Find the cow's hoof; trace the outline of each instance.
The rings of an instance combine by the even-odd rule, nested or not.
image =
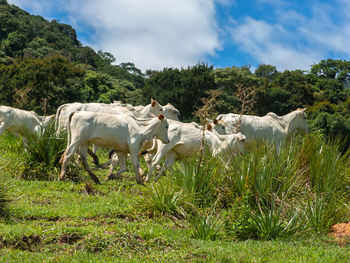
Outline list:
[[[115,179],[115,176],[112,174],[108,175],[107,175],[105,179],[106,181]]]
[[[106,181],[111,180],[116,180],[121,179],[121,175],[109,174],[111,175],[107,175],[106,177]]]
[[[137,183],[141,185],[144,185],[144,180],[140,179],[142,180],[137,180]]]
[[[94,180],[95,183],[99,185],[102,183],[98,180]]]
[[[59,176],[58,180],[60,181],[64,181],[65,179],[65,177],[61,176]]]

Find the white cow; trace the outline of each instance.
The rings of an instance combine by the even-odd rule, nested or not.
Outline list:
[[[145,180],[145,181],[149,181],[151,175],[153,170],[163,157],[166,156],[166,160],[164,166],[156,179],[158,179],[165,169],[171,167],[176,158],[181,158],[190,156],[195,153],[200,151],[202,137],[203,131],[191,123],[183,123],[175,121],[169,121],[169,127],[168,134],[170,142],[169,144],[165,144],[158,142],[157,152],[153,158],[151,167]],[[245,136],[242,133],[226,135],[219,135],[206,130],[204,139],[210,150],[214,155],[227,152],[242,153],[244,149]]]
[[[262,117],[250,115],[242,115],[230,113],[228,114],[222,114],[217,117],[217,120],[226,127],[227,134],[238,131],[242,132],[247,138],[248,142],[255,140],[260,141],[266,141],[275,143],[277,151],[279,149],[281,144],[286,137],[296,132],[297,130],[308,131],[305,109],[298,108],[298,109],[283,116],[279,116],[272,112]]]
[[[55,119],[55,115],[50,115],[46,116],[38,116],[38,117],[40,120],[43,126],[46,127],[50,124],[49,123]]]
[[[179,110],[175,108],[172,104],[168,103],[167,105],[163,106],[163,113],[166,118],[170,120],[174,120],[179,121],[179,118],[180,114]]]
[[[67,120],[68,114],[72,111],[86,111],[103,113],[115,115],[122,114],[129,114],[136,117],[141,118],[148,118],[154,116],[154,117],[161,113],[168,119],[173,119],[178,120],[179,111],[170,104],[165,106],[161,106],[156,100],[151,99],[151,103],[145,106],[137,106],[135,107],[130,104],[123,104],[117,101],[111,104],[97,103],[73,103],[61,105],[57,110],[55,124],[56,130],[60,131],[64,130],[67,124]],[[89,156],[90,154],[93,159],[93,163],[99,167],[99,159],[96,153],[97,149],[96,145],[93,145],[93,151],[88,149]],[[108,163],[101,165],[101,167],[105,167]]]
[[[6,130],[11,133],[19,137],[23,137],[23,140],[26,145],[26,132],[38,132],[42,126],[42,123],[39,117],[35,112],[31,111],[27,111],[7,106],[0,106],[0,135]]]
[[[113,149],[109,154],[109,162],[110,166],[108,174],[108,177],[119,178],[121,174],[126,170],[126,159],[117,158],[118,156]],[[152,158],[157,152],[159,140],[154,139],[151,141],[145,142],[141,155],[143,155],[147,166],[148,166],[149,171],[152,167]],[[226,135],[225,126],[221,124],[216,120],[213,121],[208,119],[208,122],[205,128],[206,130],[214,133],[218,135]],[[189,123],[195,127],[195,128],[199,129],[203,132],[202,130],[203,126],[195,122]],[[114,168],[118,164],[120,168],[117,175],[115,176],[112,175]],[[140,172],[143,173],[143,172],[140,168]]]
[[[69,114],[67,123],[68,141],[67,148],[62,158],[62,168],[59,180],[64,180],[66,175],[67,165],[69,160],[75,152],[79,152],[82,163],[84,167],[95,182],[99,183],[98,179],[89,166],[86,158],[89,144],[95,144],[99,146],[115,149],[121,159],[126,158],[129,152],[130,156],[135,171],[137,183],[144,183],[139,174],[139,164],[138,155],[144,142],[156,137],[166,144],[169,140],[167,135],[168,123],[162,114],[155,118],[144,120],[140,120],[127,114],[119,115],[113,115],[100,113],[81,111],[74,111]],[[108,177],[106,179],[112,179]]]
[[[71,111],[86,111],[103,113],[110,114],[131,114],[139,118],[149,118],[153,115],[157,116],[159,114],[163,112],[163,107],[155,100],[151,99],[151,103],[145,106],[142,106],[142,109],[137,110],[131,107],[125,105],[129,104],[124,104],[114,103],[110,104],[98,103],[72,103],[61,105],[57,110],[56,115],[55,126],[58,131],[65,129],[66,125],[66,121],[68,116]]]

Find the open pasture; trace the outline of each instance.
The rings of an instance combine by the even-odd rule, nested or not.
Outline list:
[[[29,151],[24,151],[21,141],[8,134],[0,136],[1,195],[2,200],[9,200],[2,212],[0,232],[1,262],[179,262],[348,262],[350,255],[346,239],[340,242],[327,235],[332,224],[348,221],[349,215],[349,162],[347,154],[340,155],[338,143],[326,143],[322,136],[315,134],[295,138],[291,143],[283,146],[278,154],[272,146],[267,145],[251,146],[250,151],[240,156],[215,158],[207,154],[199,166],[198,155],[176,163],[171,171],[157,182],[151,182],[143,186],[136,183],[131,165],[128,160],[127,171],[120,180],[104,181],[107,170],[98,169],[96,173],[102,182],[101,186],[91,183],[87,173],[78,166],[71,165],[72,177],[64,182],[56,181],[60,170],[53,162],[44,169],[39,162],[28,158]],[[102,162],[107,160],[108,150],[100,150],[98,154]],[[142,167],[146,170],[146,165],[141,162]]]

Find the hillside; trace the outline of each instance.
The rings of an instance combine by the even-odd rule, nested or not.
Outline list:
[[[342,135],[346,145],[349,145],[350,131],[350,61],[329,59],[321,61],[317,64],[312,65],[308,71],[296,70],[287,70],[280,72],[272,65],[260,65],[253,73],[249,66],[225,68],[218,68],[202,63],[186,68],[165,68],[159,71],[148,70],[143,74],[132,62],[117,64],[117,60],[112,54],[102,51],[95,52],[92,48],[82,45],[78,39],[75,30],[69,25],[54,20],[48,21],[39,16],[34,16],[13,5],[9,5],[6,0],[0,0],[0,104],[36,111],[41,114],[53,114],[60,105],[70,102],[101,102],[108,103],[119,100],[137,105],[149,103],[151,98],[157,99],[161,104],[171,103],[181,111],[181,121],[198,121],[193,113],[202,105],[201,98],[206,97],[213,90],[220,90],[220,95],[216,101],[216,113],[241,112],[242,106],[238,91],[253,89],[255,96],[254,102],[244,113],[262,116],[269,112],[282,115],[299,108],[308,108],[307,113],[311,128],[328,136]]]
[[[110,102],[114,99],[121,99],[136,103],[141,96],[136,90],[142,88],[144,79],[141,72],[131,63],[125,63],[118,65],[111,65],[116,60],[110,53],[100,51],[96,52],[88,46],[83,46],[77,38],[75,30],[69,25],[60,23],[55,20],[49,21],[40,16],[31,15],[14,5],[9,5],[6,0],[1,0],[0,5],[0,88],[1,92],[0,103],[43,112],[52,113],[62,103],[73,101],[93,101]],[[43,109],[41,105],[43,101],[47,101],[48,109]]]

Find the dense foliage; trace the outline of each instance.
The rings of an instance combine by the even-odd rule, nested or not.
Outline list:
[[[33,16],[13,5],[10,5],[4,0],[0,4],[0,104],[34,110],[40,113],[53,113],[60,104],[75,101],[86,102],[90,101],[111,102],[115,100],[121,100],[133,103],[140,103],[141,97],[140,89],[144,83],[143,73],[131,63],[122,63],[118,65],[111,65],[116,60],[110,53],[100,51],[96,52],[88,46],[84,46],[78,41],[75,30],[69,25],[63,24],[54,20],[50,22],[39,16]]]
[[[134,104],[146,104],[153,98],[159,100],[162,104],[171,103],[180,110],[182,121],[196,120],[193,114],[202,103],[201,98],[206,97],[211,90],[219,89],[221,92],[217,101],[216,108],[218,113],[241,112],[241,103],[237,96],[237,87],[255,89],[255,102],[247,113],[261,115],[271,112],[281,115],[285,114],[299,107],[306,107],[311,128],[330,136],[340,135],[348,142],[344,145],[349,145],[350,125],[350,61],[327,59],[311,66],[310,71],[288,70],[280,72],[272,65],[261,65],[253,72],[247,67],[216,68],[202,63],[186,68],[166,68],[159,71],[149,70],[144,74],[132,63],[124,63],[116,64],[116,60],[111,53],[100,51],[96,52],[88,46],[83,46],[77,38],[75,30],[69,25],[54,20],[48,21],[39,16],[33,16],[13,5],[9,5],[6,0],[0,0],[0,104],[36,111],[41,114],[53,114],[58,106],[64,103],[77,101],[84,102],[95,101],[109,103],[115,100],[120,100]]]

